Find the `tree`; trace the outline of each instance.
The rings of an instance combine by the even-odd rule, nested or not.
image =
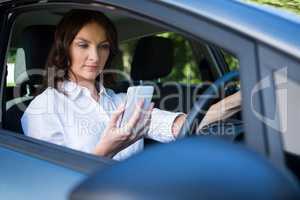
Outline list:
[[[293,12],[293,13],[300,14],[300,0],[245,0],[248,2],[252,2],[256,3],[261,4],[272,6],[277,8],[282,9]]]

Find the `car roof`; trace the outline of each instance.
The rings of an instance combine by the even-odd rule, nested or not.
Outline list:
[[[214,0],[206,1],[184,0],[162,0],[154,2],[158,4],[164,4],[170,7],[175,7],[177,10],[180,9],[184,11],[188,14],[192,14],[200,18],[204,18],[231,29],[234,31],[246,36],[257,41],[265,44],[295,57],[300,58],[300,38],[299,40],[300,31],[299,27],[300,23],[300,18],[297,16],[283,11],[279,12],[273,9],[267,7],[257,6],[237,0]],[[134,3],[142,4],[143,2],[152,1],[150,0],[127,1],[121,0],[92,0],[89,2],[97,2],[119,7],[128,8]],[[12,2],[15,4],[23,4],[41,2],[56,2],[50,0],[46,1],[30,0],[5,0],[5,2]],[[85,0],[73,0],[76,2],[89,3]]]
[[[251,4],[236,0],[215,0],[205,1],[183,0],[163,0],[164,3],[193,13],[197,15],[208,19],[239,32],[240,33],[261,42],[294,56],[300,59],[300,41],[299,37],[300,33],[300,18],[296,15],[283,11],[279,11],[269,6],[259,6],[252,3]]]
[[[19,41],[21,37],[22,33],[26,27],[29,27],[35,25],[50,25],[55,26],[66,12],[70,10],[69,8],[58,8],[60,9],[54,8],[56,9],[51,9],[37,10],[20,14],[20,17],[17,18],[14,29],[12,33],[11,42],[11,46],[17,48],[19,44],[18,40]],[[117,28],[119,34],[118,37],[120,42],[127,41],[127,40],[139,38],[145,36],[166,31],[164,28],[138,20],[121,15],[113,15],[110,13],[105,13],[114,23]],[[139,27],[143,27],[142,29]]]

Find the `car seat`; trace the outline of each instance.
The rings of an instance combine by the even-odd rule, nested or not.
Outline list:
[[[26,108],[34,97],[35,94],[39,86],[42,84],[44,75],[46,74],[45,66],[46,62],[49,52],[54,40],[54,36],[55,26],[47,25],[34,25],[26,28],[23,32],[21,36],[19,44],[19,48],[17,51],[15,71],[15,79],[16,85],[14,89],[14,98],[6,103],[6,112],[3,118],[3,128],[19,133],[23,133],[21,125],[21,118]]]

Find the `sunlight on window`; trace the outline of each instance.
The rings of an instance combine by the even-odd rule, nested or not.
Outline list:
[[[245,0],[245,2],[249,2],[259,4],[267,5],[281,9],[285,10],[286,11],[294,13],[300,15],[300,5],[299,0]]]
[[[14,78],[14,73],[15,63],[8,63],[7,66],[7,78],[6,76],[7,85],[8,87],[13,86],[15,85]]]

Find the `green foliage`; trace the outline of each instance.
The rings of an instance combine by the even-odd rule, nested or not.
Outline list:
[[[10,49],[8,53],[7,63],[15,63],[16,61],[16,49]]]
[[[191,47],[189,43],[185,38],[178,34],[171,32],[167,32],[156,35],[160,37],[170,38],[172,41],[175,48],[174,51],[174,65],[172,70],[170,74],[166,77],[160,79],[161,82],[173,81],[188,84],[193,84],[200,83],[201,79],[200,75]],[[123,68],[125,72],[129,73],[131,66],[133,53],[136,46],[137,40],[133,40],[131,41],[127,41],[123,42],[120,46],[120,50],[121,50],[123,54],[122,59],[123,57]],[[120,69],[122,68],[117,68]]]
[[[200,83],[201,81],[199,70],[196,63],[191,47],[189,43],[185,38],[178,34],[171,32],[166,32],[168,33],[158,34],[158,36],[163,37],[170,38],[173,42],[174,48],[175,46],[174,53],[174,65],[172,70],[170,74],[166,77],[161,79],[163,81],[174,81],[187,84],[193,84]]]
[[[117,67],[117,69],[123,70],[124,72],[129,73],[130,71],[132,61],[132,57],[134,52],[134,50],[136,46],[137,40],[132,40],[130,41],[126,41],[121,44],[120,47],[119,47],[122,53],[122,59],[121,64],[122,66]]]
[[[300,14],[300,0],[245,0],[248,2],[255,2],[255,3],[268,5],[282,9],[293,12],[297,14]]]
[[[229,53],[223,50],[222,49],[223,56],[224,54],[225,61],[227,64],[230,70],[231,71],[240,69],[239,68],[239,62],[237,58]]]

